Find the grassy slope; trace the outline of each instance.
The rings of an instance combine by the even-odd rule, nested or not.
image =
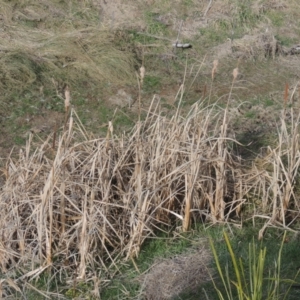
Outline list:
[[[125,51],[117,41],[116,33],[100,25],[98,8],[87,2],[79,3],[55,1],[35,2],[1,1],[1,7],[5,8],[5,17],[2,21],[5,29],[1,33],[1,58],[0,62],[1,78],[1,102],[2,144],[5,151],[12,147],[12,143],[22,144],[28,130],[34,128],[48,133],[54,130],[55,121],[60,125],[64,104],[64,86],[69,85],[72,95],[72,104],[76,107],[85,123],[89,125],[99,120],[98,124],[93,129],[97,130],[113,113],[113,109],[105,105],[105,97],[114,92],[118,85],[133,84],[135,76],[134,71],[136,60],[134,52]]]
[[[270,142],[263,130],[267,120],[273,127],[274,116],[282,104],[284,87],[286,82],[293,88],[298,70],[292,59],[278,57],[274,59],[249,56],[244,59],[227,56],[220,58],[217,76],[211,89],[211,69],[215,54],[212,50],[219,46],[223,47],[228,39],[238,40],[244,36],[271,30],[282,45],[288,47],[298,42],[299,30],[299,4],[292,0],[283,4],[275,1],[217,1],[207,14],[207,26],[192,28],[193,34],[180,34],[182,41],[193,43],[193,49],[186,51],[177,50],[174,60],[169,40],[176,40],[181,19],[187,24],[193,24],[193,20],[202,16],[206,8],[206,2],[191,1],[149,1],[148,5],[137,1],[136,6],[143,19],[142,25],[133,23],[125,30],[113,30],[100,20],[102,16],[99,8],[92,0],[78,3],[57,1],[1,1],[3,12],[0,51],[1,91],[1,157],[5,156],[13,145],[23,145],[28,130],[37,128],[39,134],[48,133],[61,124],[63,117],[63,88],[65,84],[70,86],[73,104],[87,127],[98,134],[110,119],[114,119],[115,127],[123,130],[135,121],[135,112],[127,107],[115,110],[108,100],[120,87],[129,89],[133,95],[137,95],[136,71],[143,62],[146,69],[142,97],[145,108],[154,93],[161,95],[162,108],[166,113],[173,113],[174,97],[184,78],[187,86],[182,106],[187,107],[198,100],[218,102],[223,105],[223,96],[229,93],[232,69],[238,65],[242,77],[234,90],[234,100],[230,105],[235,106],[244,103],[244,115],[236,117],[234,130],[243,143],[253,142],[254,150]],[[182,251],[182,240],[178,239],[168,249],[165,244],[156,246],[146,245],[137,263],[141,271],[146,270],[155,256]],[[293,240],[286,244],[283,263],[283,277],[294,277],[294,264],[300,264],[297,254],[298,240]],[[242,232],[236,231],[234,244],[243,257],[247,247],[247,243],[255,233],[251,228]],[[265,241],[270,252],[268,265],[271,267],[280,238],[275,240],[279,232],[270,232],[270,237]],[[103,291],[103,297],[107,299],[121,295],[126,299],[122,284],[117,279],[109,290]],[[217,228],[206,232],[219,240],[221,229]],[[136,290],[136,286],[127,283],[126,289]],[[219,252],[223,253],[226,262],[226,252],[220,244]],[[133,275],[132,267],[124,273]],[[177,26],[170,25],[176,18]],[[196,231],[203,235],[202,227]],[[239,243],[240,233],[244,242]],[[185,299],[194,299],[187,295]],[[128,298],[135,294],[130,292]]]
[[[25,143],[26,134],[30,129],[47,132],[53,131],[55,120],[59,123],[61,118],[59,113],[63,111],[63,87],[67,84],[71,87],[72,103],[77,109],[85,124],[96,132],[112,118],[115,108],[109,105],[109,97],[117,93],[118,89],[125,87],[135,100],[137,96],[137,85],[135,72],[143,62],[146,69],[143,93],[143,103],[146,107],[154,92],[160,95],[163,108],[168,112],[174,103],[174,97],[185,77],[186,87],[183,104],[187,106],[202,98],[206,99],[210,92],[210,101],[218,101],[222,106],[224,97],[229,91],[232,69],[238,65],[242,77],[234,91],[233,107],[246,101],[251,104],[245,108],[245,113],[242,117],[246,123],[245,127],[238,122],[235,131],[239,132],[242,142],[249,127],[255,131],[260,131],[253,119],[260,118],[260,114],[267,115],[272,120],[272,114],[281,104],[281,97],[286,81],[292,86],[298,70],[292,62],[275,59],[262,59],[254,53],[244,59],[219,55],[220,49],[224,48],[228,39],[237,41],[244,36],[271,31],[282,44],[289,46],[297,41],[297,27],[296,2],[290,0],[288,5],[277,6],[266,1],[219,1],[209,9],[205,23],[202,16],[207,4],[193,1],[179,1],[174,5],[169,1],[165,1],[159,7],[155,0],[148,4],[138,3],[134,5],[139,13],[138,17],[142,19],[142,25],[133,21],[127,29],[120,31],[117,25],[111,30],[111,23],[105,19],[104,7],[89,0],[81,3],[46,1],[39,3],[28,1],[21,2],[2,1],[1,6],[5,8],[2,22],[5,29],[1,34],[2,48],[0,66],[2,76],[1,85],[3,92],[1,96],[2,153],[8,153],[12,145]],[[117,128],[132,124],[134,113],[124,107],[123,113],[118,110],[114,118]],[[191,42],[193,49],[186,51],[176,50],[176,60],[170,45],[176,39],[182,21],[184,21],[179,37],[182,42]],[[217,56],[221,56],[213,88],[211,89],[211,74],[212,62]],[[245,53],[251,52],[251,45],[243,45]],[[288,20],[284,17],[289,14]]]

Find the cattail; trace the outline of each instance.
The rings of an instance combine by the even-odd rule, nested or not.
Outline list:
[[[112,137],[113,134],[113,123],[110,121],[109,120],[108,127],[108,128],[111,134]]]
[[[286,107],[288,100],[288,95],[289,85],[287,82],[285,85],[284,101],[284,107]]]
[[[64,94],[65,92],[65,103],[64,101],[65,105],[65,111],[67,112],[69,110],[70,102],[70,90],[68,86],[66,86],[65,89]]]
[[[214,80],[214,77],[217,70],[218,64],[218,60],[214,60],[213,63],[212,76],[212,80]]]
[[[145,74],[145,67],[142,65],[140,68],[140,80],[142,86],[143,84],[143,82]]]
[[[236,80],[239,73],[238,68],[235,68],[233,71],[233,82]]]

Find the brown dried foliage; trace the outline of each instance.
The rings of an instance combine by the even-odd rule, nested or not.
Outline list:
[[[248,168],[233,154],[230,145],[236,142],[227,136],[228,114],[194,105],[186,118],[179,115],[179,109],[170,120],[160,115],[158,106],[153,102],[144,121],[139,121],[130,134],[118,137],[113,134],[113,124],[109,124],[107,136],[103,138],[90,138],[73,110],[68,123],[57,139],[57,148],[53,150],[52,135],[36,147],[30,137],[25,150],[20,152],[19,160],[9,159],[6,171],[6,181],[0,192],[0,266],[3,273],[15,268],[23,274],[21,278],[34,278],[47,269],[53,267],[67,275],[75,272],[77,279],[84,279],[88,268],[101,269],[105,272],[115,265],[121,254],[127,258],[138,256],[143,241],[162,225],[173,225],[181,222],[183,231],[189,230],[192,221],[199,219],[214,222],[227,222],[231,216],[239,215],[248,195],[261,199],[266,212],[262,216],[270,219],[265,226],[280,223],[286,226],[286,216],[291,206],[299,208],[294,191],[300,159],[298,137],[299,118],[292,122],[293,126],[288,130],[284,117],[279,132],[279,146],[269,150],[270,155],[262,159],[274,165],[270,170],[259,170],[256,166]]]
[[[204,283],[211,280],[211,270],[209,270],[207,266],[209,265],[212,258],[205,241],[201,241],[203,246],[191,251],[192,252],[176,256],[172,258],[159,261],[157,261],[151,269],[144,275],[139,278],[141,280],[143,288],[143,294],[145,295],[145,299],[150,300],[160,299],[164,300],[173,299],[177,296],[177,297],[182,293],[188,291],[195,291]]]
[[[184,230],[188,230],[191,219],[191,210],[216,222],[225,220],[227,216],[225,212],[226,198],[235,193],[235,188],[239,183],[239,169],[235,160],[228,150],[224,131],[219,131],[219,117],[206,109],[201,110],[196,105],[185,120],[177,113],[170,121],[159,115],[158,108],[150,108],[146,120],[137,124],[129,136],[114,137],[111,124],[106,138],[90,139],[73,112],[68,126],[58,139],[56,150],[52,152],[51,136],[36,149],[32,149],[32,139],[28,141],[26,149],[20,153],[19,160],[10,159],[7,166],[7,179],[0,195],[1,217],[1,268],[4,272],[9,267],[31,261],[41,265],[46,264],[50,266],[55,261],[67,261],[67,265],[71,267],[78,264],[80,278],[84,274],[86,263],[105,267],[108,261],[113,264],[114,258],[121,252],[128,257],[138,255],[141,244],[159,223],[169,224],[176,219],[182,220]],[[212,128],[212,118],[217,122]],[[242,194],[235,201],[241,201]],[[190,210],[184,209],[188,203]]]

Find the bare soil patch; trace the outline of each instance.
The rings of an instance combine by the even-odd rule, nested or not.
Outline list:
[[[182,293],[187,292],[194,292],[201,287],[202,284],[211,280],[211,271],[209,268],[212,258],[212,254],[206,241],[202,241],[203,246],[199,246],[198,249],[191,249],[189,253],[184,253],[168,259],[160,260],[156,261],[148,272],[139,278],[145,299],[150,300],[160,299],[165,300],[174,299],[174,297],[178,296]]]

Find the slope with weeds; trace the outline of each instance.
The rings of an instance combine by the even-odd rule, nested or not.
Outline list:
[[[234,0],[202,1],[117,1],[111,2],[90,0],[81,2],[61,1],[7,1],[1,0],[0,4],[2,8],[0,21],[2,25],[0,46],[1,96],[1,113],[0,117],[3,146],[0,151],[7,154],[13,144],[23,144],[28,131],[38,125],[37,119],[43,116],[48,128],[42,128],[47,134],[54,130],[54,125],[48,121],[53,111],[63,112],[61,95],[65,86],[71,86],[73,102],[82,120],[87,120],[85,125],[97,132],[100,126],[114,116],[115,104],[109,102],[123,89],[135,102],[137,86],[135,73],[138,66],[137,61],[143,64],[146,70],[145,81],[143,92],[143,106],[148,107],[154,92],[159,95],[168,110],[173,109],[172,96],[184,80],[188,83],[183,103],[188,106],[200,99],[206,101],[210,83],[210,68],[212,61],[219,57],[219,67],[209,101],[219,101],[228,91],[229,82],[227,74],[238,65],[240,70],[239,86],[234,90],[234,99],[240,104],[244,101],[255,102],[259,96],[267,101],[276,103],[282,99],[282,89],[287,81],[291,88],[297,89],[296,77],[299,71],[296,52],[290,51],[297,42],[298,14],[299,3],[291,0],[282,3],[278,1],[238,1]],[[172,47],[172,43],[189,43],[194,47],[185,51]],[[135,111],[125,108],[122,115],[134,119]],[[188,72],[184,79],[182,74],[185,67]],[[251,124],[251,128],[262,126]],[[299,93],[293,93],[296,100]],[[247,127],[239,130],[247,132]],[[291,53],[283,57],[282,53]],[[274,106],[274,115],[278,108]],[[94,125],[100,121],[101,125]]]
[[[89,103],[90,107],[95,107],[95,113],[89,118],[97,118],[105,102],[104,95],[111,94],[113,89],[120,85],[126,86],[135,82],[134,68],[136,61],[135,53],[123,50],[120,46],[119,36],[99,21],[98,10],[88,2],[76,3],[70,2],[66,3],[49,1],[34,3],[30,1],[21,2],[1,1],[0,5],[3,9],[3,16],[1,20],[4,29],[0,31],[0,63],[1,117],[0,121],[3,125],[1,131],[2,136],[17,135],[23,137],[26,131],[37,125],[36,119],[43,115],[46,122],[48,122],[47,114],[51,115],[51,110],[62,112],[63,104],[62,94],[66,84],[74,91],[73,96],[74,104]],[[13,138],[4,139],[5,148],[11,147]],[[54,130],[51,123],[52,128],[46,129],[47,133]],[[14,125],[21,122],[21,128]],[[84,106],[87,112],[88,107]]]

